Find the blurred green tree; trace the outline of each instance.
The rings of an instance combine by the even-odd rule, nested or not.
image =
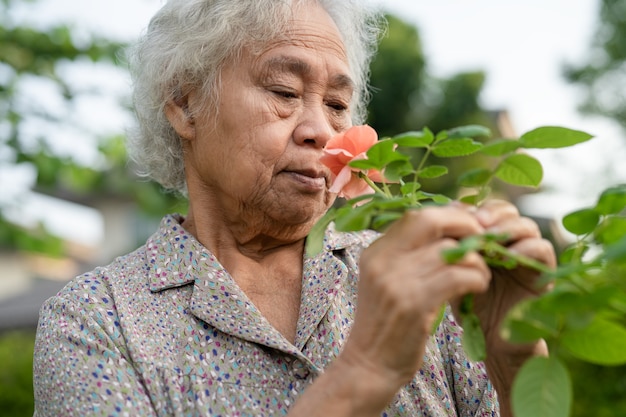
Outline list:
[[[418,28],[393,15],[387,14],[388,28],[379,45],[378,52],[371,66],[371,77],[372,97],[369,107],[368,123],[376,129],[382,137],[410,130],[417,130],[427,125],[431,130],[436,131],[467,124],[481,124],[491,128],[496,128],[491,114],[480,105],[479,99],[486,77],[485,72],[479,71],[455,74],[448,79],[435,77],[428,72],[427,58],[424,54]]]
[[[381,136],[390,135],[415,128],[414,103],[423,89],[426,76],[426,60],[423,53],[420,37],[417,29],[392,15],[385,15],[388,22],[387,32],[380,42],[377,54],[371,65],[371,78],[372,98],[369,104],[368,113],[368,122],[378,131]]]
[[[0,360],[4,364],[0,369],[0,408],[3,417],[21,417],[32,416],[34,411],[32,373],[35,335],[33,329],[18,331],[12,331],[0,333]]]
[[[1,0],[0,5],[0,102],[0,166],[6,171],[21,165],[29,166],[37,173],[33,190],[50,196],[88,201],[91,196],[111,196],[133,200],[145,214],[159,216],[165,212],[184,207],[183,203],[173,195],[164,193],[153,183],[135,179],[128,167],[123,134],[91,138],[98,148],[98,164],[88,164],[72,155],[61,155],[52,149],[51,130],[61,129],[69,122],[40,103],[24,99],[23,90],[26,85],[51,86],[58,96],[56,102],[68,107],[87,95],[99,94],[99,92],[84,91],[69,79],[66,71],[59,71],[60,67],[78,63],[93,62],[100,66],[121,66],[120,54],[124,45],[94,36],[87,40],[77,40],[69,26],[61,23],[44,29],[29,26],[12,19],[11,7],[24,4],[18,0]],[[20,201],[0,201],[0,246],[59,255],[63,250],[62,240],[48,233],[43,226],[27,228],[17,225],[6,216],[7,211],[20,205]],[[42,121],[45,127],[34,134],[27,134],[27,127]],[[84,131],[85,140],[94,133]]]
[[[381,137],[394,135],[402,132],[421,129],[426,126],[434,132],[463,125],[476,124],[488,127],[497,136],[500,132],[493,112],[482,108],[479,99],[486,77],[483,71],[464,72],[453,75],[449,78],[437,78],[428,72],[427,58],[424,54],[418,28],[393,15],[386,14],[388,28],[380,42],[377,54],[371,66],[371,80],[372,96],[368,109],[368,124],[375,128]],[[469,164],[474,165],[480,162],[474,156],[466,159],[434,159],[436,163],[448,166],[451,175],[433,180],[423,181],[425,189],[432,192],[454,195],[457,191],[456,180],[457,174],[465,170]]]
[[[585,63],[581,65],[567,65],[565,69],[565,76],[571,82],[579,85],[584,89],[585,97],[579,108],[583,113],[605,116],[614,120],[626,130],[626,95],[623,87],[626,83],[626,0],[600,0],[599,15],[595,32]]]

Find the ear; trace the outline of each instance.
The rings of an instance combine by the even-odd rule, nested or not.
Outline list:
[[[195,127],[195,122],[191,109],[190,111],[189,95],[182,97],[168,100],[165,106],[165,114],[171,125],[181,138],[188,140],[193,140],[196,134]]]

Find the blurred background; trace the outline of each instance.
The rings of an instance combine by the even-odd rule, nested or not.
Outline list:
[[[185,203],[135,175],[124,150],[125,130],[132,126],[129,79],[123,47],[141,34],[161,0],[0,0],[0,408],[3,416],[32,416],[32,350],[39,306],[76,275],[102,265],[144,243],[165,213],[186,211]],[[371,70],[373,93],[368,122],[383,135],[428,127],[435,131],[467,124],[481,124],[490,127],[495,137],[513,138],[542,125],[558,125],[586,131],[596,136],[592,141],[568,149],[535,151],[534,155],[545,165],[544,183],[539,190],[502,188],[497,191],[516,203],[523,212],[536,218],[558,246],[568,241],[558,223],[563,214],[593,202],[604,188],[626,181],[626,0],[473,0],[418,1],[414,0],[379,0],[375,3],[386,10],[389,26]],[[626,416],[626,369],[574,364],[575,416]],[[477,161],[468,158],[453,161],[451,178],[426,185],[434,191],[455,195],[454,174]]]

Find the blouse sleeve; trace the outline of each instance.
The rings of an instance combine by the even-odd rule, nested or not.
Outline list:
[[[157,416],[141,381],[123,349],[114,343],[116,328],[115,320],[104,320],[101,316],[101,312],[89,308],[89,303],[82,304],[73,299],[69,300],[56,296],[45,302],[41,309],[35,345],[33,374],[34,378],[35,416],[39,417],[66,416],[121,416],[126,415]]]

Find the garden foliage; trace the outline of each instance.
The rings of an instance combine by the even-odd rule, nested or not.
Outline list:
[[[547,341],[551,353],[549,358],[539,357],[529,360],[520,371],[513,386],[513,406],[516,417],[570,417],[573,396],[571,378],[565,359],[574,359],[602,366],[626,365],[626,195],[626,184],[609,188],[601,193],[595,204],[566,215],[562,220],[563,227],[577,238],[560,256],[558,268],[552,270],[532,260],[508,251],[501,235],[472,236],[460,241],[458,247],[441,253],[445,260],[451,263],[458,261],[469,251],[478,251],[493,268],[512,268],[520,266],[535,269],[542,274],[541,285],[552,284],[553,290],[512,307],[501,330],[504,337],[513,342],[532,342],[542,338]],[[477,140],[491,135],[485,127],[471,125],[434,133],[427,128],[382,139],[368,149],[363,158],[354,158],[349,164],[353,174],[370,185],[372,192],[349,200],[345,206],[331,209],[314,228],[307,241],[307,251],[314,253],[321,250],[324,230],[332,221],[340,231],[356,231],[369,228],[383,230],[407,211],[433,204],[445,204],[455,199],[479,206],[488,197],[495,179],[515,186],[538,187],[544,177],[541,163],[524,150],[568,147],[592,139],[588,133],[560,127],[541,127],[528,132],[517,139]],[[430,155],[442,158],[462,157],[479,153],[492,159],[492,164],[471,168],[458,177],[458,182],[465,192],[462,196],[449,196],[422,191],[421,180],[446,175],[448,171],[444,165],[430,164]],[[478,319],[472,310],[472,296],[466,296],[462,305],[460,318],[464,328],[464,349],[472,360],[485,360],[485,343]],[[368,174],[372,171],[384,173],[385,181],[375,183]]]

